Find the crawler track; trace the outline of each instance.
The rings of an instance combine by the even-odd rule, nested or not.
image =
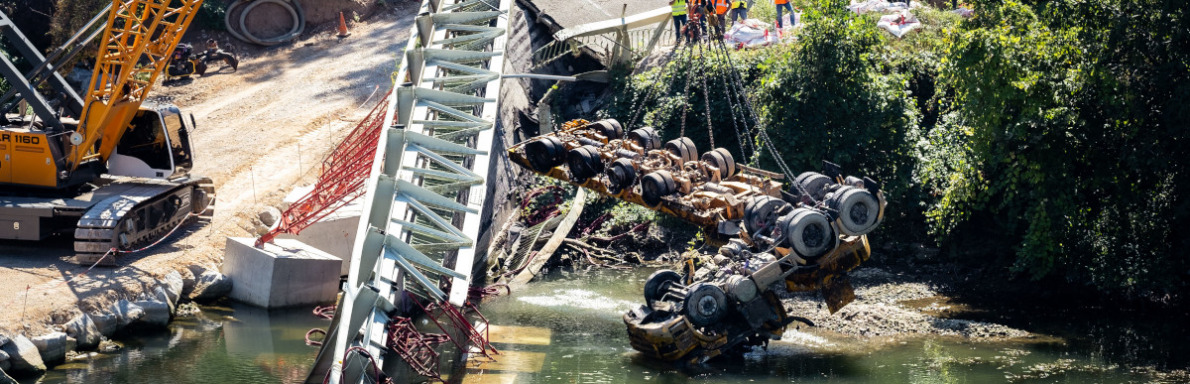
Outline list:
[[[98,202],[82,215],[75,230],[75,263],[86,265],[115,265],[118,253],[133,251],[153,243],[167,234],[185,220],[195,217],[210,217],[213,212],[214,187],[209,177],[176,182],[160,180],[133,179],[117,181],[113,186],[126,188],[122,193]]]

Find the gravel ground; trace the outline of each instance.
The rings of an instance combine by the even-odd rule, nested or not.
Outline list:
[[[344,40],[333,37],[336,24],[307,28],[307,33],[294,43],[272,48],[260,48],[232,41],[224,34],[192,30],[185,40],[197,43],[214,36],[225,49],[237,52],[241,59],[238,72],[214,64],[205,77],[155,86],[153,94],[176,103],[184,113],[193,113],[199,127],[192,134],[196,163],[193,173],[213,178],[218,194],[215,217],[208,223],[195,223],[182,228],[169,241],[144,253],[124,256],[118,261],[121,267],[89,269],[66,262],[72,254],[70,238],[57,238],[38,243],[0,242],[0,332],[38,335],[80,308],[88,310],[120,298],[135,297],[158,276],[194,263],[216,268],[221,259],[226,236],[251,236],[257,211],[277,205],[292,186],[311,180],[321,158],[391,89],[390,73],[394,71],[398,51],[404,47],[417,4],[403,1],[351,25],[352,35]]]

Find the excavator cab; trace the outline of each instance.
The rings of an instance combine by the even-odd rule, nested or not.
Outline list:
[[[171,179],[188,175],[193,165],[193,160],[188,129],[178,109],[170,104],[161,106],[147,106],[139,111],[132,121],[130,129],[124,134],[108,162],[108,171],[110,175],[166,179]]]

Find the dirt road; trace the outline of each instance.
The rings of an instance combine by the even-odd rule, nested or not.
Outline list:
[[[227,236],[251,236],[252,220],[264,206],[276,206],[293,186],[311,181],[321,160],[391,87],[390,74],[396,70],[398,53],[404,48],[417,3],[403,2],[380,9],[352,26],[352,35],[345,39],[335,38],[333,24],[308,29],[306,34],[291,44],[264,49],[237,42],[223,34],[192,30],[185,40],[197,43],[213,37],[242,58],[238,72],[215,63],[206,75],[192,80],[158,84],[152,94],[168,99],[196,118],[197,128],[192,134],[196,165],[193,173],[213,178],[217,189],[216,216],[209,222],[185,226],[163,244],[144,253],[122,256],[119,268],[75,266],[66,261],[72,255],[71,238],[56,238],[40,243],[0,242],[0,333],[38,335],[48,331],[51,324],[67,320],[79,309],[86,311],[119,299],[136,297],[155,277],[193,264],[217,267]]]

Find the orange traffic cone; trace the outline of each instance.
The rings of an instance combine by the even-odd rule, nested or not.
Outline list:
[[[338,37],[342,38],[349,37],[350,33],[347,28],[343,12],[340,12],[340,21],[338,29]]]

